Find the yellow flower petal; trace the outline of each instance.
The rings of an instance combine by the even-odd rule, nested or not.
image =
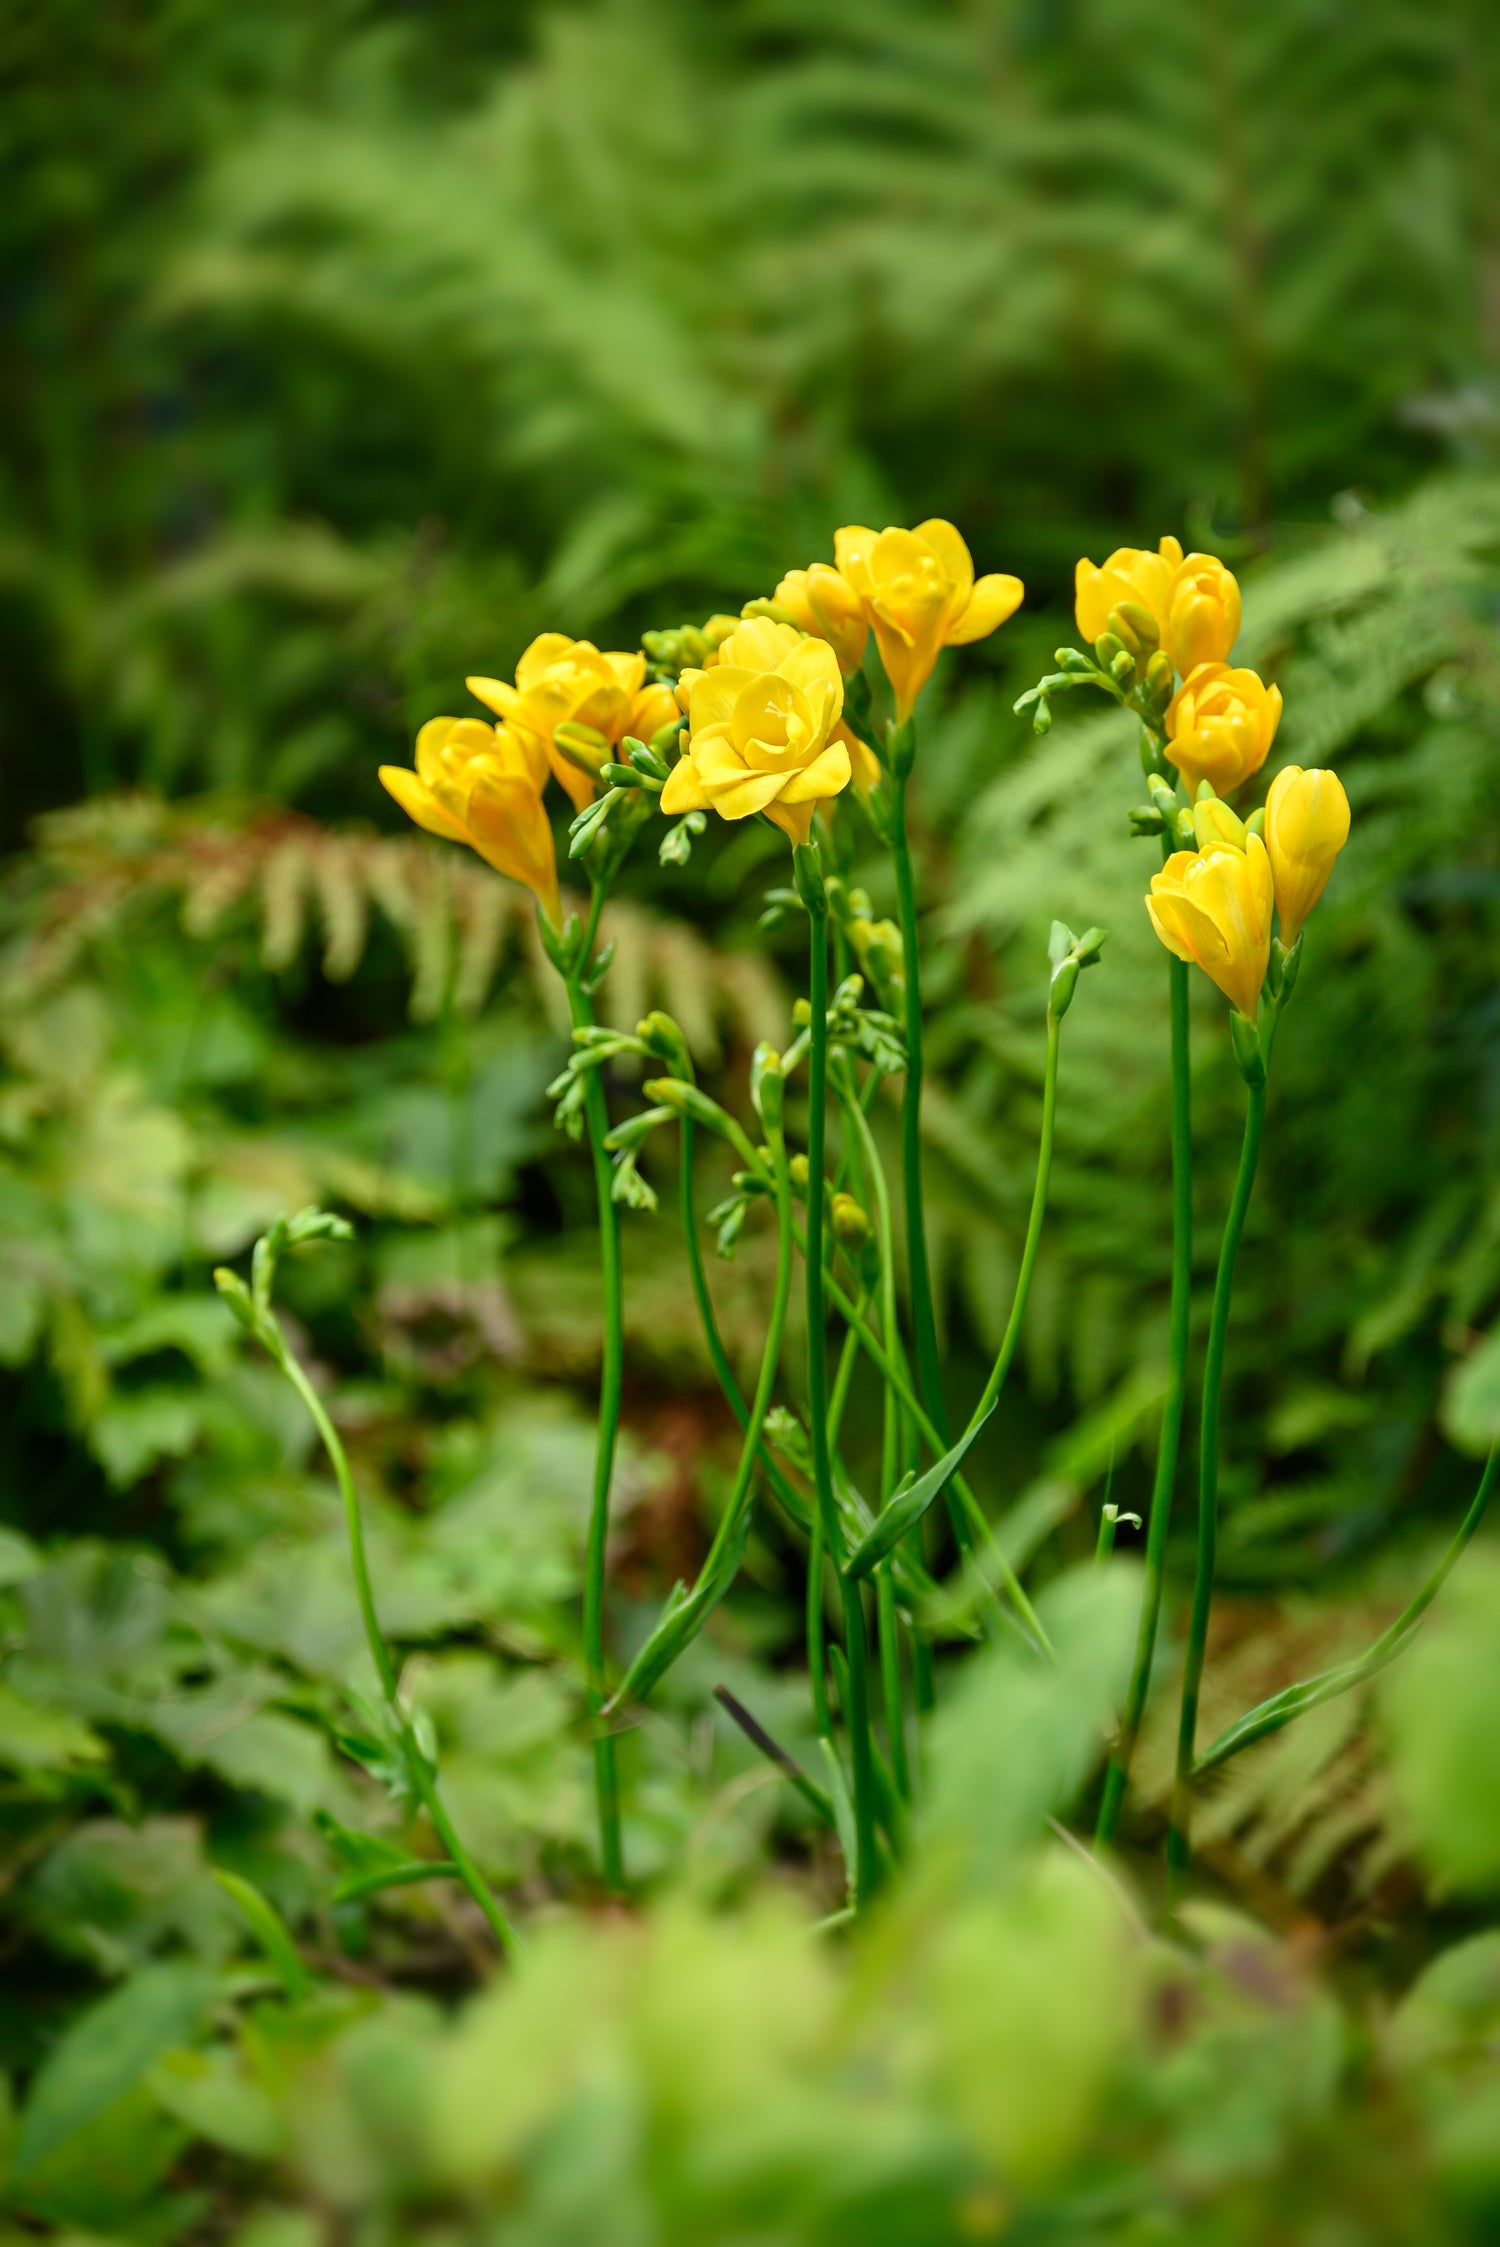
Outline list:
[[[950,646],[968,644],[987,636],[1005,623],[1020,605],[1024,597],[1024,586],[1018,578],[1003,574],[988,574],[977,581],[959,617],[948,627],[947,642]]]
[[[408,768],[386,765],[378,768],[378,777],[385,788],[413,821],[428,832],[448,840],[464,841],[468,839],[462,826],[443,809],[428,787]]]
[[[914,536],[925,544],[935,556],[955,599],[955,607],[962,608],[975,584],[971,553],[961,535],[953,524],[943,519],[929,519],[916,526]]]

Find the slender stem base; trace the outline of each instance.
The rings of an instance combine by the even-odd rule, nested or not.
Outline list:
[[[610,1496],[623,1386],[623,1318],[618,1216],[612,1197],[612,1165],[605,1141],[609,1125],[600,1073],[591,1069],[586,1076],[585,1115],[594,1169],[600,1236],[600,1261],[604,1319],[598,1431],[583,1584],[583,1636],[588,1695],[594,1723],[593,1758],[603,1880],[610,1892],[622,1891],[624,1882],[616,1742],[598,1721],[608,1691],[604,1649],[604,1596]],[[591,1027],[594,1014],[578,974],[567,978],[568,1001],[574,1028]],[[597,901],[590,928],[597,924]],[[585,946],[585,963],[592,946]]]
[[[878,1885],[880,1869],[876,1831],[875,1783],[868,1698],[866,1627],[860,1588],[845,1579],[842,1572],[843,1540],[833,1494],[827,1386],[824,1251],[824,1174],[827,1078],[828,938],[826,910],[810,910],[810,1007],[808,1165],[805,1266],[806,1270],[807,1370],[809,1417],[817,1504],[827,1550],[839,1569],[848,1675],[846,1718],[850,1739],[856,1833],[855,1900],[860,1907],[869,1901]]]
[[[907,1062],[902,1101],[903,1196],[908,1256],[908,1277],[918,1388],[929,1417],[947,1448],[948,1423],[942,1385],[926,1239],[921,1157],[921,1107],[924,1069],[922,1004],[915,891],[906,820],[906,781],[904,777],[892,781],[891,843],[903,955],[905,1037]],[[963,1548],[971,1541],[960,1508],[950,1507],[955,1536]]]
[[[1116,1745],[1107,1770],[1096,1828],[1096,1844],[1108,1847],[1117,1829],[1150,1684],[1162,1604],[1165,1558],[1177,1472],[1186,1395],[1192,1268],[1192,1170],[1189,1007],[1189,973],[1187,963],[1169,956],[1171,1072],[1172,1233],[1167,1382],[1148,1520],[1142,1600],[1136,1645]]]
[[[439,1794],[433,1772],[413,1733],[400,1702],[397,1673],[378,1621],[363,1534],[362,1516],[345,1449],[320,1398],[276,1328],[271,1352],[312,1418],[338,1483],[343,1504],[355,1587],[369,1653],[392,1721],[402,1745],[406,1767],[448,1857],[450,1866],[478,1906],[503,1950],[512,1957],[520,1950],[520,1940],[456,1831]]]
[[[1183,1682],[1177,1754],[1168,1842],[1169,1896],[1178,1895],[1189,1861],[1192,1782],[1198,1708],[1215,1569],[1217,1535],[1220,1398],[1236,1259],[1256,1172],[1264,1118],[1265,1086],[1261,1084],[1248,1087],[1246,1119],[1240,1161],[1222,1238],[1205,1359],[1201,1410],[1198,1555]]]

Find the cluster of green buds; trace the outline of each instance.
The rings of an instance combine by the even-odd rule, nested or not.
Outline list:
[[[1048,1004],[1049,1018],[1060,1022],[1071,1004],[1080,973],[1098,962],[1108,932],[1096,925],[1077,937],[1061,920],[1053,920],[1049,935],[1048,954],[1051,965]]]
[[[673,1076],[691,1085],[695,1073],[686,1040],[677,1022],[659,1009],[639,1021],[633,1034],[591,1024],[573,1029],[573,1051],[563,1072],[546,1088],[555,1105],[554,1124],[576,1139],[581,1133],[588,1074],[624,1057],[640,1062],[664,1063]],[[662,1105],[628,1120],[605,1142],[616,1159],[611,1198],[634,1208],[650,1211],[658,1206],[655,1192],[638,1173],[635,1162],[641,1145],[650,1130],[680,1112]]]
[[[569,858],[575,860],[591,849],[608,825],[614,853],[621,857],[639,828],[652,817],[672,768],[669,755],[676,747],[685,721],[679,718],[658,729],[648,742],[626,734],[621,743],[626,761],[601,761],[599,750],[609,747],[590,727],[571,721],[556,726],[553,737],[559,751],[605,784],[603,793],[576,815],[570,823]],[[669,855],[669,844],[678,831],[674,828],[660,848],[664,863],[681,862],[688,854],[690,843]],[[695,832],[702,832],[701,818]]]
[[[740,617],[721,613],[710,616],[702,625],[683,624],[642,633],[641,646],[647,660],[648,678],[675,681],[683,670],[701,668],[741,621]],[[744,614],[771,612],[771,604],[751,604],[746,607]]]
[[[1051,731],[1052,719],[1051,699],[1058,694],[1086,686],[1103,692],[1139,717],[1147,734],[1152,768],[1159,760],[1158,745],[1176,684],[1171,658],[1157,644],[1157,627],[1148,610],[1132,602],[1110,611],[1109,628],[1097,638],[1090,651],[1064,646],[1054,651],[1056,670],[1020,696],[1013,706],[1017,714],[1032,709],[1034,734],[1042,737]]]
[[[215,1268],[213,1276],[216,1289],[239,1324],[278,1356],[285,1345],[271,1305],[280,1259],[289,1252],[320,1241],[352,1241],[354,1228],[343,1218],[310,1206],[289,1218],[281,1215],[257,1241],[253,1250],[251,1282],[249,1287],[228,1267]]]

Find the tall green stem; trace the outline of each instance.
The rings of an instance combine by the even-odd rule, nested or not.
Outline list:
[[[906,779],[904,775],[892,779],[891,843],[903,955],[905,1041],[907,1062],[902,1101],[903,1195],[908,1255],[910,1301],[919,1390],[928,1414],[946,1449],[948,1424],[943,1393],[926,1240],[921,1159],[921,1107],[923,1083],[923,1026],[916,904],[906,816]],[[972,1541],[960,1508],[949,1501],[954,1534],[964,1549]]]
[[[682,1117],[679,1183],[679,1210],[691,1282],[709,1357],[723,1394],[742,1430],[749,1425],[749,1409],[724,1347],[712,1301],[697,1228],[694,1189],[697,1124],[690,1116]],[[792,1518],[805,1526],[808,1509],[789,1484],[762,1433],[759,1439],[759,1454],[763,1473],[780,1503]]]
[[[1221,1244],[1204,1365],[1200,1438],[1198,1555],[1184,1674],[1168,1848],[1169,1888],[1174,1895],[1179,1891],[1189,1858],[1192,1781],[1198,1707],[1215,1568],[1217,1535],[1220,1395],[1237,1253],[1254,1182],[1264,1120],[1265,1085],[1247,1087],[1247,1111],[1240,1160]]]
[[[623,1314],[618,1216],[612,1197],[612,1164],[605,1142],[609,1124],[600,1072],[591,1068],[585,1076],[585,1115],[594,1169],[600,1238],[600,1264],[604,1319],[598,1431],[590,1513],[586,1540],[583,1594],[583,1635],[588,1694],[592,1718],[596,1800],[604,1885],[617,1893],[624,1885],[616,1740],[598,1721],[608,1691],[604,1647],[604,1598],[610,1497],[623,1387]],[[589,967],[603,899],[602,889],[596,884],[579,966],[565,980],[573,1028],[592,1027],[594,1013],[582,981]]]
[[[1096,1829],[1096,1843],[1107,1847],[1116,1832],[1148,1693],[1162,1606],[1165,1557],[1177,1472],[1187,1384],[1192,1250],[1192,1176],[1189,996],[1189,973],[1187,963],[1169,956],[1171,1089],[1172,1232],[1167,1381],[1148,1522],[1141,1607],[1135,1651],[1117,1741],[1106,1775]]]
[[[1043,1111],[1032,1202],[1010,1314],[997,1358],[969,1421],[971,1429],[989,1412],[998,1397],[1018,1346],[1038,1254],[1049,1187],[1054,1142],[1061,1025],[1060,1018],[1049,1011],[1044,1076]]]
[[[333,1470],[343,1502],[352,1569],[367,1645],[383,1696],[402,1745],[407,1769],[454,1870],[483,1914],[502,1949],[514,1957],[521,1943],[454,1827],[439,1794],[430,1764],[414,1737],[400,1701],[396,1670],[378,1622],[363,1533],[362,1516],[344,1446],[319,1396],[274,1324],[265,1336],[280,1367],[312,1418]]]
[[[826,1307],[824,1289],[824,1175],[827,1077],[828,939],[826,904],[808,905],[811,931],[809,998],[810,1010],[808,1158],[806,1213],[806,1256],[807,1382],[815,1490],[825,1544],[839,1571],[850,1691],[845,1715],[850,1737],[857,1850],[854,1885],[856,1903],[863,1906],[873,1894],[879,1879],[873,1762],[870,1739],[865,1618],[859,1586],[849,1583],[842,1572],[843,1540],[834,1498],[828,1430]]]
[[[900,1353],[892,1215],[887,1183],[865,1104],[855,1091],[852,1068],[841,1068],[837,1087],[851,1144],[857,1151],[857,1172],[869,1202],[873,1204],[880,1259],[880,1319],[882,1339],[894,1358]],[[893,1575],[888,1563],[877,1574],[877,1631],[886,1726],[893,1780],[903,1800],[910,1798],[911,1778],[901,1681],[900,1632]],[[881,1504],[888,1502],[899,1476],[900,1432],[898,1400],[888,1385],[883,1388]],[[920,1707],[932,1706],[932,1652],[923,1632],[913,1625],[913,1681]],[[922,1559],[920,1527],[910,1532],[909,1547],[916,1559]],[[859,1339],[852,1327],[846,1331],[845,1351]]]
[[[780,1358],[790,1294],[793,1254],[792,1198],[785,1151],[779,1132],[771,1134],[776,1183],[777,1261],[772,1300],[757,1385],[744,1430],[739,1463],[731,1495],[717,1528],[699,1577],[710,1577],[730,1545],[750,1491]]]

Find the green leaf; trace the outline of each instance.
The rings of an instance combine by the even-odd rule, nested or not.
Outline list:
[[[913,1483],[898,1488],[848,1562],[845,1572],[849,1580],[857,1582],[868,1576],[920,1520],[957,1471],[994,1409],[993,1404],[934,1465]]]
[[[1455,1447],[1483,1456],[1500,1437],[1500,1331],[1489,1336],[1450,1375],[1442,1402],[1441,1419],[1444,1432]]]
[[[67,1769],[105,1759],[108,1751],[104,1743],[88,1726],[63,1712],[37,1707],[0,1682],[0,1766],[19,1771]]]
[[[1500,1704],[1500,1560],[1487,1550],[1473,1549],[1447,1586],[1400,1665],[1389,1670],[1381,1695],[1396,1790],[1425,1861],[1443,1884],[1468,1895],[1500,1892],[1500,1731],[1494,1716]]]
[[[76,2134],[130,2092],[165,2053],[193,2043],[213,1996],[213,1981],[198,1969],[170,1963],[148,1968],[75,2019],[36,2075],[22,2116],[16,2144],[13,2175],[20,2182]]]
[[[312,1979],[283,1920],[264,1893],[244,1876],[216,1867],[213,1876],[220,1888],[238,1905],[281,1981],[289,1999],[298,2003],[311,1993]]]

